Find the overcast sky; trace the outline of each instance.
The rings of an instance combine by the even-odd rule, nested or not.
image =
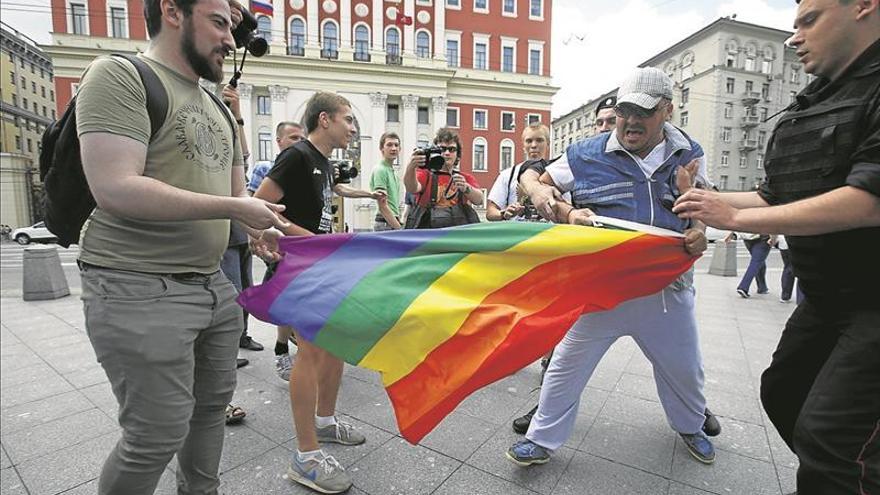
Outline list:
[[[738,20],[791,31],[796,5],[794,0],[730,0],[716,1],[694,0],[553,0],[552,56],[551,69],[554,85],[560,88],[553,101],[553,116],[559,116],[617,86],[629,71],[649,58],[719,18],[736,14]],[[51,22],[48,0],[3,0],[0,6],[2,21],[23,32],[40,43],[49,43]]]

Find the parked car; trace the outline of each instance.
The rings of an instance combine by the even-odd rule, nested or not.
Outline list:
[[[47,229],[44,222],[39,222],[31,226],[16,229],[11,233],[10,237],[18,243],[22,245],[26,245],[33,241],[42,242],[54,242],[58,238]]]
[[[723,240],[729,233],[729,231],[720,230],[713,227],[707,226],[705,234],[708,242],[713,243],[711,242],[719,241]]]

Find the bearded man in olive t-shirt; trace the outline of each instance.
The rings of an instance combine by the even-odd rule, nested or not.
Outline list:
[[[218,493],[218,470],[224,432],[224,412],[235,387],[235,359],[243,320],[233,285],[219,272],[219,263],[226,246],[231,219],[240,223],[255,239],[262,236],[260,229],[287,224],[278,214],[284,208],[246,195],[241,150],[226,110],[199,86],[199,77],[218,83],[223,77],[223,58],[235,47],[230,29],[242,14],[230,7],[229,0],[144,0],[144,11],[151,42],[141,60],[156,73],[167,94],[168,108],[163,125],[152,133],[143,85],[132,63],[114,56],[95,59],[81,78],[76,111],[83,167],[97,206],[82,229],[80,261],[87,332],[97,357],[107,375],[118,402],[122,437],[103,465],[97,493],[136,495],[153,493],[169,460],[178,455],[178,493]]]

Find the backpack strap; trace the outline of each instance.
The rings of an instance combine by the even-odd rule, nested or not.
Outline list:
[[[219,108],[221,113],[223,114],[232,131],[233,141],[237,138],[236,133],[237,124],[233,120],[231,114],[229,110],[223,101],[215,94],[207,89],[203,87],[202,88],[211,98]]]
[[[138,72],[145,90],[146,98],[146,104],[151,126],[151,141],[163,124],[164,124],[168,108],[168,101],[167,92],[155,72],[143,61],[136,56],[131,54],[115,53],[111,56],[122,58],[130,62]]]

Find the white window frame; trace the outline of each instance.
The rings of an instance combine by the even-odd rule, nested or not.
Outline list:
[[[70,83],[71,95],[71,97],[76,96],[77,93],[79,88],[79,82],[72,82],[74,83]]]
[[[764,168],[764,154],[759,152],[756,156],[756,169],[760,170]]]
[[[263,126],[258,129],[257,133],[258,137],[257,142],[257,159],[263,161],[271,160],[274,158],[272,148],[274,139],[271,129],[265,126]],[[269,138],[265,141],[266,145],[266,149],[264,151],[264,142],[261,138],[265,136]]]
[[[689,112],[685,111],[680,113],[680,127],[685,127],[688,125],[689,121]]]
[[[487,109],[479,108],[474,108],[473,111],[472,128],[475,130],[487,130],[489,125],[488,118],[489,114]],[[484,121],[485,125],[481,127],[477,127],[477,113],[482,112],[485,116]]]
[[[729,158],[730,156],[729,151],[722,151],[721,154],[719,164],[722,167],[729,167]]]
[[[477,136],[472,143],[472,157],[471,168],[474,173],[488,173],[488,142],[483,136]],[[483,159],[482,169],[476,169],[477,162],[476,158],[477,146],[482,145],[484,154]]]
[[[462,10],[462,5],[461,7],[462,0],[454,0],[457,1],[457,5],[452,5],[450,4],[450,0],[443,0],[445,4],[445,8],[447,9],[456,10]]]
[[[449,62],[448,57],[448,41],[452,40],[456,42],[458,46],[457,57],[454,67],[461,68],[461,59],[462,49],[461,36],[462,32],[460,31],[447,30],[445,34],[444,47],[444,58],[447,58],[447,63]]]
[[[504,6],[504,1],[506,0],[501,0],[501,12],[503,17],[509,17],[514,18],[518,17],[518,0],[513,0],[513,12],[509,12],[505,11]]]
[[[129,12],[127,2],[123,0],[107,0],[106,5],[106,13],[107,33],[108,37],[113,37],[113,32],[111,8],[119,8],[123,9],[123,32],[119,39],[124,39],[129,38],[128,14]]]
[[[536,16],[532,15],[532,1],[535,1],[533,0],[529,0],[529,19],[532,20],[543,21],[544,19],[544,12],[545,8],[544,1],[542,0],[537,0],[540,2],[541,6],[541,14],[540,16]]]
[[[362,26],[367,29],[367,54],[372,48],[372,30],[370,24],[363,21],[359,21],[351,27],[351,48],[356,51],[357,48],[356,43],[356,32],[357,28]]]
[[[507,169],[513,167],[516,163],[516,158],[515,154],[516,148],[514,141],[508,138],[503,139],[499,146],[499,172]],[[510,163],[507,168],[504,166],[503,159],[504,151],[506,147],[510,149]]]
[[[415,46],[414,53],[419,58],[428,59],[433,57],[433,41],[431,32],[427,29],[421,28],[416,31],[413,38]],[[428,37],[428,41],[427,54],[424,56],[420,56],[418,52],[418,37],[420,33],[425,33]]]
[[[290,53],[292,46],[292,24],[294,20],[298,20],[302,22],[303,26],[303,35],[302,46],[303,54],[297,56],[304,56],[308,40],[308,24],[306,19],[299,15],[292,15],[287,20],[287,38],[285,42],[287,48],[287,52]],[[357,25],[352,28],[352,36],[354,33],[354,29]],[[368,25],[368,32],[371,32]]]
[[[731,142],[732,136],[732,128],[728,127],[723,127],[722,130],[721,134],[721,138],[722,142],[728,143]]]
[[[502,36],[501,38],[500,61],[499,68],[501,72],[513,73],[517,73],[517,47],[518,39],[516,38]],[[512,48],[512,64],[510,72],[504,69],[504,48]]]
[[[490,70],[491,66],[490,47],[490,34],[473,33],[472,60],[472,69],[477,70]],[[479,68],[476,66],[477,60],[477,44],[485,44],[486,50],[485,63],[486,61],[485,68]]]
[[[719,189],[723,191],[728,189],[729,176],[727,175],[723,175],[723,174],[719,176]]]
[[[79,35],[89,36],[91,32],[90,27],[90,17],[88,0],[67,0],[66,5],[66,13],[67,19],[70,23],[68,27],[68,33],[74,34],[73,27],[73,19],[72,4],[83,5],[85,10],[85,32]]]
[[[727,103],[725,104],[724,113],[724,117],[725,119],[729,119],[733,118],[733,108],[734,108],[732,103]]]
[[[489,14],[489,10],[490,0],[484,0],[487,7],[483,8],[479,8],[477,5],[477,1],[479,0],[473,0],[473,11],[474,13],[485,14]]]
[[[531,53],[534,49],[539,51],[539,62],[538,73],[533,75],[543,76],[544,54],[544,50],[545,42],[540,40],[528,40],[529,53],[526,71],[529,74],[531,74]]]
[[[455,112],[456,116],[455,125],[450,125],[448,118],[448,112],[446,119],[446,126],[452,128],[460,128],[460,107],[455,107],[447,106],[447,112],[451,110]]]
[[[538,114],[534,113],[530,113],[526,115],[526,121],[527,125],[531,125],[531,123],[532,117],[536,117],[537,119],[536,123],[542,123],[542,115],[538,113]]]
[[[499,119],[499,128],[501,132],[508,133],[514,133],[516,130],[516,113],[512,111],[501,111]],[[511,115],[511,129],[508,130],[504,129],[504,115]]]

